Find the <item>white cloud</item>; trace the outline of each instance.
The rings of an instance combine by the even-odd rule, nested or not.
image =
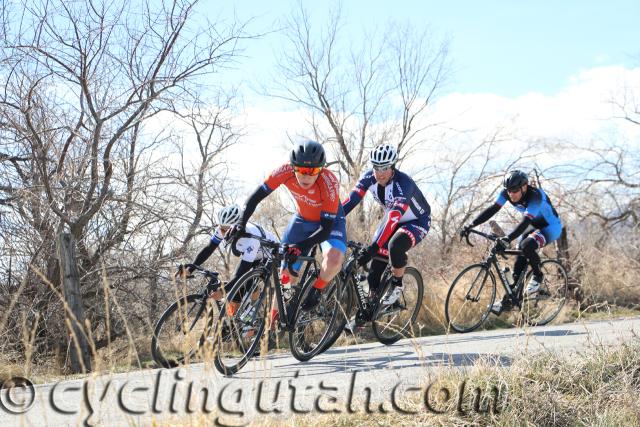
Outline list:
[[[609,101],[615,97],[621,99],[623,94],[635,92],[640,100],[640,68],[628,69],[621,67],[600,67],[581,71],[569,79],[567,86],[556,94],[548,95],[532,92],[522,96],[510,98],[490,93],[451,93],[439,99],[425,120],[431,123],[438,122],[444,125],[428,129],[427,139],[432,141],[447,137],[456,140],[456,134],[461,135],[456,142],[462,150],[466,144],[473,145],[499,127],[506,127],[514,140],[503,143],[511,150],[515,150],[518,144],[526,145],[526,141],[540,139],[564,139],[580,144],[606,137],[640,145],[640,127],[612,117],[620,114]],[[250,189],[259,183],[265,175],[288,158],[289,137],[302,136],[309,128],[306,120],[308,113],[301,110],[278,111],[274,109],[256,107],[247,109],[236,120],[245,126],[245,134],[241,143],[227,152],[226,156],[232,177],[243,183]]]
[[[620,67],[602,67],[582,71],[569,79],[569,84],[563,90],[551,96],[533,92],[513,98],[481,93],[453,93],[442,98],[435,107],[435,116],[442,120],[447,119],[451,127],[458,129],[474,129],[480,132],[486,132],[513,118],[513,125],[521,139],[539,138],[588,139],[601,132],[613,129],[620,131],[629,138],[638,138],[640,130],[638,126],[627,126],[622,121],[611,119],[620,112],[615,110],[609,101],[614,98],[625,85],[640,94],[640,68],[631,70]]]

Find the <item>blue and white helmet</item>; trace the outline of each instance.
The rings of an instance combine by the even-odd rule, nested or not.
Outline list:
[[[236,204],[231,205],[227,206],[220,210],[217,215],[218,221],[219,226],[234,226],[240,223],[242,215],[242,211],[240,207]]]
[[[398,156],[396,148],[392,145],[388,144],[381,144],[376,147],[371,151],[370,156],[370,161],[374,167],[378,167],[391,166],[395,164],[398,160]]]

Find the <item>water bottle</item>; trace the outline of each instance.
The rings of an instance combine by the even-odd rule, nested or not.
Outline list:
[[[363,304],[363,306],[366,310],[369,306],[369,287],[368,282],[366,279],[367,276],[364,274],[357,274],[356,277],[356,289],[358,293],[360,299]]]
[[[514,282],[512,273],[509,267],[507,266],[505,266],[502,270],[503,273],[507,281],[507,284],[511,286],[513,285],[513,281]]]
[[[367,275],[361,273],[357,275],[357,279],[358,285],[363,291],[365,295],[369,295],[369,284],[367,279]]]
[[[290,276],[286,274],[283,273],[280,279],[282,287],[283,296],[285,300],[286,301],[290,300],[292,296],[292,289],[291,285]]]
[[[245,309],[244,313],[240,316],[240,320],[244,323],[250,323],[253,319],[253,318],[255,311],[255,306],[251,305]]]

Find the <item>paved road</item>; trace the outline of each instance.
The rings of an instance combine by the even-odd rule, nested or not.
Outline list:
[[[154,420],[170,422],[191,413],[204,413],[207,418],[224,425],[243,425],[254,419],[268,415],[289,416],[293,413],[364,411],[393,410],[392,404],[419,392],[409,387],[424,386],[437,380],[436,372],[443,367],[468,368],[481,358],[506,367],[517,357],[542,351],[561,353],[580,352],[593,345],[615,346],[631,339],[640,328],[640,318],[568,324],[535,328],[486,331],[461,335],[435,336],[403,341],[388,347],[375,343],[332,349],[306,363],[300,363],[288,355],[278,355],[249,363],[240,373],[232,378],[224,378],[212,367],[196,364],[186,368],[170,370],[149,370],[36,386],[33,403],[28,412],[20,415],[10,414],[7,410],[11,405],[5,393],[1,395],[4,407],[0,406],[0,425],[50,426],[101,425],[149,425]],[[365,398],[369,393],[372,402],[368,407]],[[14,401],[24,397],[16,395]]]

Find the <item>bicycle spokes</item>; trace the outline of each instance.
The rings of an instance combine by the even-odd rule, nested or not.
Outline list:
[[[402,290],[397,300],[391,304],[381,304],[377,307],[375,318],[372,325],[374,333],[379,340],[385,344],[391,344],[402,338],[409,337],[414,335],[413,326],[419,311],[422,304],[423,290],[423,286],[422,279],[418,271],[413,268],[409,267],[405,272],[403,280]]]
[[[454,280],[448,292],[445,304],[445,314],[448,324],[455,330],[459,332],[467,332],[475,329],[481,325],[488,316],[492,305],[495,299],[496,287],[495,279],[489,272],[488,268],[482,264],[475,264],[464,269]]]
[[[465,298],[470,301],[475,302],[479,302],[481,293],[485,285],[488,275],[488,271],[484,270],[479,270],[474,280],[473,280]],[[482,275],[482,279],[478,286],[478,280]],[[472,292],[476,293],[471,297]]]
[[[563,266],[557,260],[543,260],[540,267],[543,274],[543,280],[538,291],[534,295],[523,297],[523,314],[527,323],[531,325],[542,325],[550,322],[557,316],[564,305],[566,301],[568,290],[568,281],[566,272]]]

